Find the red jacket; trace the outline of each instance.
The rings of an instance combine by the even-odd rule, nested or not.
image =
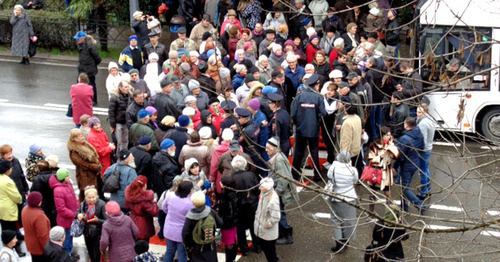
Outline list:
[[[139,239],[148,239],[155,235],[155,230],[153,221],[153,217],[159,213],[159,209],[155,200],[154,199],[154,192],[151,190],[147,190],[138,194],[134,197],[131,196],[130,191],[130,186],[125,189],[125,204],[126,208],[130,210],[130,218],[132,219],[139,230]]]
[[[79,83],[71,86],[70,95],[72,99],[73,121],[75,124],[79,124],[80,117],[84,114],[88,114],[89,116],[93,116],[93,106],[92,102],[93,96],[93,90],[92,86],[83,83]]]
[[[221,135],[220,125],[225,121],[225,112],[219,105],[219,112],[218,116],[215,112],[213,112],[212,108],[210,108],[208,109],[211,114],[212,112],[212,123],[215,127],[218,134],[219,135]]]
[[[57,224],[65,229],[69,229],[73,221],[76,217],[77,211],[79,207],[79,203],[75,195],[73,187],[71,182],[65,184],[58,181],[56,175],[54,175],[50,178],[49,183],[50,187],[54,190],[54,200],[57,213],[57,219],[56,217]]]
[[[102,166],[102,169],[101,174],[104,174],[107,168],[110,166],[111,162],[111,157],[110,155],[112,151],[110,147],[109,146],[109,141],[107,136],[105,132],[101,129],[101,131],[100,132],[95,130],[96,129],[91,128],[88,136],[87,141],[95,148],[97,152],[99,157],[99,161]]]
[[[315,57],[315,53],[320,49],[316,49],[312,44],[308,44],[306,51],[307,64],[308,63],[312,63]]]
[[[193,122],[194,131],[195,130],[197,130],[198,125],[200,125],[202,121],[201,120],[201,112],[197,109],[196,108],[195,114],[192,120]]]
[[[51,228],[49,220],[44,213],[41,208],[35,208],[28,206],[23,208],[21,216],[24,229],[25,239],[27,250],[33,255],[44,255],[44,248],[46,244],[49,240],[49,233]]]
[[[237,49],[237,43],[239,40],[239,38],[235,37],[231,37],[233,38],[229,38],[228,43],[228,53],[230,57],[230,61],[233,61],[235,58],[235,52]]]

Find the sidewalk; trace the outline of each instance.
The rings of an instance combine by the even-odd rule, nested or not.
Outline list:
[[[78,61],[78,56],[60,55],[55,55],[49,52],[37,52],[34,57],[30,58],[30,62],[52,62],[56,63],[75,64],[75,68]],[[4,59],[16,61],[19,60],[20,62],[20,57],[14,56],[11,53],[10,49],[0,51],[0,59]],[[107,68],[107,66],[111,61],[118,62],[110,58],[103,58],[101,64],[100,62],[100,67],[103,66]]]

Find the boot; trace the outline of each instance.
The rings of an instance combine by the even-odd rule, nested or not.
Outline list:
[[[30,64],[29,58],[28,56],[25,60],[25,64],[28,65]]]
[[[22,252],[21,245],[22,241],[18,241],[15,246],[15,248],[14,246],[15,250],[17,253],[19,257],[23,257],[26,256],[26,253]]]
[[[232,248],[228,249],[227,246],[225,250],[226,260],[227,262],[231,262],[235,261],[235,259],[237,255],[238,248],[237,245],[233,245]]]
[[[283,236],[276,241],[276,244],[279,245],[284,245],[293,244],[293,228],[289,228],[289,229],[284,230]]]
[[[332,252],[337,253],[343,253],[346,249],[347,251],[347,240],[336,240],[336,246],[332,247],[331,250]]]
[[[22,57],[22,60],[18,63],[21,64],[25,64],[26,58],[24,57]]]

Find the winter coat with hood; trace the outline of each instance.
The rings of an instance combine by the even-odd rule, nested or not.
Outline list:
[[[203,110],[201,113],[201,123],[197,126],[196,131],[198,131],[205,126],[210,127],[212,135],[212,138],[216,138],[218,133],[216,128],[213,123],[207,123],[209,117],[212,117],[212,113],[208,110]]]
[[[125,96],[118,88],[115,92],[114,96],[112,96],[109,103],[108,116],[110,127],[116,128],[116,124],[126,124],[126,111],[128,106],[131,102],[132,95],[128,92]]]
[[[277,152],[269,161],[269,162],[273,169],[277,172],[275,173],[270,172],[269,174],[273,179],[276,183],[275,191],[278,195],[285,206],[288,206],[299,200],[295,185],[287,180],[282,178],[275,174],[278,174],[292,179],[291,166],[289,161],[282,152]]]
[[[86,141],[82,144],[80,144],[77,142],[69,140],[67,146],[69,152],[69,156],[72,162],[76,167],[76,174],[77,184],[80,191],[79,200],[82,201],[84,200],[84,190],[86,186],[92,185],[97,188],[97,176],[101,175],[101,169],[102,167],[99,161],[99,156],[96,150],[90,143]]]
[[[108,217],[102,228],[102,233],[100,241],[100,251],[104,253],[109,246],[108,257],[110,262],[132,262],[136,255],[134,250],[135,242],[139,235],[139,230],[130,217],[126,216],[121,211],[120,214],[115,216],[108,216]]]
[[[185,160],[191,158],[195,158],[198,162],[201,171],[202,171],[206,174],[210,174],[210,169],[211,155],[209,150],[207,146],[205,146],[203,141],[201,141],[194,143],[188,140],[186,145],[184,145],[180,153],[179,158],[179,164],[184,167]]]
[[[281,24],[286,24],[286,21],[284,16],[281,12],[279,18],[275,18],[272,12],[269,12],[266,16],[266,18],[263,24],[263,28],[266,29],[270,26],[273,26],[276,32],[277,33],[278,33],[278,29]]]
[[[106,170],[111,164],[111,156],[112,150],[109,146],[109,140],[107,136],[107,135],[101,127],[101,131],[97,131],[91,127],[87,140],[95,149],[99,157],[99,162],[102,166],[101,174],[102,172],[103,174]]]
[[[126,208],[130,210],[129,216],[134,222],[139,230],[139,239],[148,239],[155,235],[155,230],[153,221],[153,217],[157,215],[159,211],[159,209],[154,198],[154,192],[151,190],[147,190],[136,195],[132,196],[129,186],[125,191],[125,204]]]
[[[171,188],[173,181],[174,177],[181,174],[180,168],[176,160],[164,151],[159,151],[153,158],[153,174],[152,179],[153,189],[159,196],[166,190]]]
[[[75,195],[73,187],[71,182],[65,183],[60,182],[54,174],[49,181],[50,185],[54,192],[54,199],[55,205],[57,212],[57,224],[65,229],[69,229],[73,221],[76,217],[77,211],[79,207],[79,203]]]
[[[184,225],[182,229],[182,241],[186,248],[191,250],[191,256],[192,261],[217,261],[217,256],[216,241],[214,241],[210,244],[201,245],[194,242],[193,237],[193,231],[197,223],[208,216],[211,216],[215,219],[216,225],[213,229],[215,233],[215,228],[220,228],[222,221],[218,215],[209,207],[204,205],[201,207],[192,209],[187,213],[186,218]]]
[[[115,76],[111,75],[111,72],[106,79],[106,88],[108,95],[108,100],[110,100],[113,95],[118,88],[118,84],[122,81],[122,74],[121,72],[117,72],[119,73]],[[108,70],[109,72],[114,68],[118,70],[119,70],[119,68],[116,62],[110,62],[108,66]]]
[[[106,203],[101,199],[97,199],[95,206],[95,210],[94,217],[97,217],[98,219],[97,223],[85,223],[83,230],[83,235],[87,237],[92,238],[100,237],[102,232],[102,226],[107,218],[107,214],[105,211],[105,207]],[[88,210],[88,205],[86,201],[82,201],[78,210],[78,214],[84,214],[86,219],[92,219],[93,217],[87,218],[86,214]]]
[[[23,227],[25,230],[25,241],[27,248],[30,254],[39,256],[43,255],[44,248],[46,244],[49,240],[50,222],[40,207],[35,207],[25,206],[23,209],[21,214]]]
[[[423,136],[418,125],[412,129],[405,132],[406,133],[395,142],[400,152],[400,158],[396,162],[395,167],[401,166],[404,172],[414,172],[418,169],[422,157],[421,157],[419,152],[424,149],[424,141]]]
[[[133,168],[128,165],[120,162],[114,164],[105,172],[103,176],[103,180],[105,180],[118,168],[120,174],[119,179],[120,188],[116,192],[111,193],[110,200],[115,201],[119,204],[121,208],[125,208],[125,191],[128,186],[137,178],[137,173]]]
[[[102,61],[97,49],[96,44],[96,40],[91,36],[86,36],[84,43],[80,44],[76,44],[79,52],[78,67],[78,73],[85,73],[89,76],[93,76],[97,75],[98,71],[97,65]]]
[[[52,170],[44,171],[40,172],[38,176],[34,180],[30,190],[31,192],[36,191],[41,193],[43,198],[42,205],[41,203],[41,208],[49,219],[52,227],[57,226],[56,218],[57,214],[55,207],[53,190],[50,186],[49,181],[52,176],[57,172],[58,168]]]
[[[325,0],[312,0],[309,4],[308,6],[314,16],[313,15],[314,21],[314,23],[316,31],[317,31],[322,28],[322,22],[326,17],[325,13],[326,14],[329,8],[329,3]],[[323,32],[323,33],[327,34],[324,32]]]

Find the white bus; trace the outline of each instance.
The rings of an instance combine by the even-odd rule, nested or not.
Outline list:
[[[500,71],[498,67],[500,63],[500,1],[490,0],[428,0],[420,7],[419,28],[419,50],[421,56],[426,57],[432,52],[434,60],[434,71],[431,66],[426,66],[424,60],[420,60],[420,66],[423,80],[427,80],[433,76],[438,82],[443,75],[443,69],[454,58],[459,59],[460,67],[457,73],[447,72],[450,80],[464,78],[470,76],[457,84],[447,88],[442,87],[427,95],[430,101],[430,113],[437,122],[438,128],[454,131],[461,131],[481,134],[495,143],[500,142]],[[436,90],[436,86],[428,86],[424,91]]]

